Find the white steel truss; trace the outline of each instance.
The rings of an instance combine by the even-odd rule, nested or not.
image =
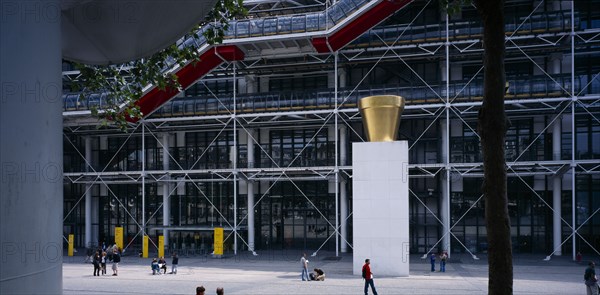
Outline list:
[[[440,224],[441,235],[423,257],[440,245],[450,252],[450,237],[477,260],[476,256],[452,230],[482,200],[483,194],[457,219],[451,222],[450,211],[451,177],[483,177],[483,168],[480,162],[458,163],[450,160],[451,120],[458,120],[479,138],[474,121],[482,99],[467,101],[461,100],[461,94],[482,75],[482,67],[451,96],[450,88],[452,82],[450,78],[451,52],[474,53],[482,51],[480,40],[451,40],[448,34],[451,21],[445,17],[445,39],[437,42],[425,42],[421,44],[397,44],[400,39],[431,1],[429,1],[392,43],[374,33],[384,46],[367,50],[351,48],[324,55],[306,55],[317,64],[333,65],[335,83],[333,108],[320,110],[287,110],[259,113],[241,113],[237,108],[235,88],[232,95],[233,109],[221,97],[211,92],[212,96],[224,110],[221,114],[200,116],[187,116],[167,118],[151,117],[138,124],[130,133],[130,138],[141,125],[142,138],[147,131],[158,143],[178,167],[167,170],[149,170],[117,172],[95,171],[82,153],[77,151],[91,171],[87,172],[65,173],[65,180],[72,183],[92,184],[128,183],[135,184],[149,182],[164,183],[183,182],[192,183],[210,205],[211,200],[196,183],[213,181],[232,182],[234,190],[234,221],[230,221],[217,209],[230,231],[225,239],[233,238],[236,255],[238,238],[250,249],[252,248],[239,232],[240,224],[248,220],[248,214],[237,219],[237,187],[240,181],[269,181],[269,186],[253,205],[253,209],[263,200],[278,181],[289,181],[334,230],[312,254],[316,255],[331,238],[336,237],[336,256],[341,243],[353,246],[340,232],[341,222],[348,222],[351,212],[341,221],[339,209],[341,180],[352,179],[352,167],[341,161],[339,131],[342,126],[364,142],[362,136],[355,126],[360,117],[358,109],[347,104],[367,76],[383,61],[396,60],[412,72],[426,90],[433,94],[433,99],[418,103],[407,102],[404,119],[417,118],[431,120],[409,148],[414,147],[432,126],[444,121],[443,159],[437,163],[409,165],[410,177],[441,178],[445,187],[441,215],[437,214],[411,189],[411,196]],[[570,117],[572,139],[576,133],[575,119],[578,114],[587,114],[600,125],[599,101],[600,94],[582,95],[585,89],[600,77],[598,73],[575,93],[575,59],[576,41],[586,44],[600,42],[600,30],[575,31],[575,8],[571,1],[570,32],[541,33],[528,35],[516,35],[521,27],[541,5],[542,0],[506,39],[507,51],[517,52],[533,63],[541,73],[560,88],[567,95],[523,98],[507,93],[506,105],[509,116],[537,112],[551,115],[553,119],[535,134],[531,143],[512,160],[507,162],[507,175],[518,179],[546,206],[554,212],[552,205],[545,201],[523,177],[528,176],[571,176],[572,221],[560,217],[560,222],[572,231],[561,241],[560,247],[571,239],[573,260],[576,254],[576,237],[600,254],[598,250],[578,232],[600,209],[596,207],[582,224],[576,224],[576,190],[575,179],[578,174],[600,175],[600,160],[578,160],[575,155],[575,140],[571,140],[571,158],[562,160],[526,161],[519,160],[549,128],[564,118]],[[215,169],[193,169],[207,151],[200,155],[190,169],[184,169],[156,136],[156,132],[170,132],[180,130],[206,130],[210,128],[219,132],[208,146],[211,146],[222,131],[233,130],[234,137],[233,144],[236,153],[238,144],[237,132],[244,132],[272,163],[271,168],[238,167],[235,159],[232,167]],[[276,126],[283,123],[299,124],[320,130],[333,125],[335,131],[335,164],[331,166],[297,167],[293,165],[307,147],[302,149],[287,166],[281,167],[262,146],[259,139],[252,136],[251,129]],[[571,85],[565,87],[529,54],[527,49],[560,46],[570,45]],[[335,182],[335,221],[331,222],[296,183],[304,180],[325,180]],[[345,97],[338,97],[339,62],[374,61],[372,67]],[[446,73],[445,85],[431,85],[406,60],[410,58],[442,55]],[[219,71],[228,73],[227,79],[237,80],[238,72],[250,72],[261,69],[260,58],[224,64]],[[136,235],[144,234],[147,221],[143,215],[141,223],[133,219],[140,229]],[[66,131],[75,134],[87,134],[95,131],[74,127]],[[281,1],[255,1],[275,5]],[[554,255],[559,249],[554,249],[547,257]],[[76,207],[85,196],[85,192],[75,205]],[[109,188],[112,198],[119,200]],[[121,204],[131,218],[134,216]],[[142,188],[142,200],[147,198]],[[142,151],[146,149],[142,139]],[[149,219],[158,213],[158,208]]]

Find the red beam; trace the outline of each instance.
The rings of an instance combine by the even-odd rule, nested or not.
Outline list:
[[[313,47],[320,53],[334,52],[340,49],[385,19],[411,2],[413,0],[384,0],[352,21],[348,24],[327,38],[325,37],[312,38]]]
[[[230,45],[211,48],[200,56],[200,60],[195,63],[190,63],[182,68],[175,74],[182,88],[186,89],[202,77],[225,61],[244,60],[244,54],[237,46]],[[151,113],[155,110],[174,97],[178,94],[180,90],[168,87],[162,90],[155,87],[140,98],[136,103],[144,116]],[[127,118],[131,122],[137,122],[138,119]]]

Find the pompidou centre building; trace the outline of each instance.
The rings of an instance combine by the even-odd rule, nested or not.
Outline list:
[[[405,164],[409,177],[409,252],[415,254],[446,251],[480,256],[488,251],[484,213],[485,199],[481,191],[483,168],[477,117],[483,98],[483,52],[481,19],[472,5],[448,16],[437,0],[339,0],[335,1],[303,0],[288,1],[246,0],[247,17],[231,21],[222,44],[209,45],[204,38],[182,38],[177,44],[197,49],[201,61],[167,68],[178,76],[184,91],[161,90],[150,84],[137,104],[145,116],[129,124],[127,132],[111,127],[98,128],[90,109],[107,105],[107,93],[97,93],[81,99],[78,92],[68,92],[80,73],[68,62],[63,62],[64,106],[64,235],[74,234],[76,248],[114,242],[115,227],[123,227],[124,249],[140,249],[144,235],[149,235],[150,251],[156,251],[159,236],[163,236],[166,249],[195,256],[213,252],[213,229],[223,227],[225,253],[257,253],[276,250],[339,253],[352,252],[353,230],[352,143],[367,141],[357,102],[363,97],[378,95],[402,95],[406,104],[396,139],[408,141],[409,162]],[[574,256],[578,253],[600,254],[600,19],[600,1],[535,1],[505,0],[506,113],[510,122],[505,142],[511,236],[514,253]]]

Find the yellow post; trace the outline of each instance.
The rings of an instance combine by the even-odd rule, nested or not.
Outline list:
[[[158,257],[164,257],[164,237],[163,235],[159,235],[158,240]]]
[[[73,256],[74,254],[74,236],[73,234],[69,234],[68,237],[68,256]]]
[[[214,255],[223,255],[223,228],[214,228]]]
[[[143,240],[142,257],[144,258],[148,258],[148,238],[150,238],[146,235],[143,236]]]
[[[115,227],[115,243],[120,250],[122,250],[124,245],[123,244],[123,227]]]

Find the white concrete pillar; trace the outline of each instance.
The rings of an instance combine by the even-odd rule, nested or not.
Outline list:
[[[347,187],[347,182],[344,178],[340,182],[340,224],[341,222],[340,228],[340,232],[342,237],[341,244],[341,253],[348,253],[348,247],[349,239],[347,231],[347,227],[348,221],[347,222],[348,214],[348,199],[346,185]]]
[[[255,189],[254,181],[250,180],[247,183],[247,196],[248,218],[247,222],[248,224],[248,230],[247,235],[248,237],[249,251],[255,251],[255,226],[254,228],[255,220],[254,209],[255,201],[254,197]],[[254,146],[256,138],[256,133],[254,129],[247,129],[248,134],[246,138],[247,148],[247,153],[248,168],[255,168]]]
[[[259,166],[255,164],[254,149],[255,140],[259,140],[256,137],[256,132],[252,129],[247,129],[248,133],[247,138],[247,154],[248,168],[253,168]]]
[[[439,185],[440,189],[439,207],[440,205],[440,219],[442,222],[442,235],[443,235],[441,247],[443,251],[448,251],[448,255],[451,255],[450,246],[451,236],[449,232],[450,226],[450,201],[449,184],[448,180],[450,171],[447,169],[441,172]],[[447,149],[447,146],[449,138],[447,130],[447,125],[446,121],[442,120],[440,122],[442,160],[444,163],[448,163],[449,157]]]
[[[561,219],[561,197],[562,191],[561,187],[562,179],[562,175],[552,177],[553,183],[553,219],[553,244],[554,254],[558,256],[562,255],[561,247],[562,239],[562,234],[561,230],[562,226]],[[553,126],[552,137],[553,135],[553,160],[560,160],[561,146],[561,122],[560,118],[556,120]]]
[[[92,237],[92,195],[91,184],[85,184],[85,198],[84,227],[84,247],[91,247],[93,242]],[[84,145],[85,153],[84,151],[85,158],[87,163],[91,163],[91,138],[88,136],[84,136]],[[91,170],[86,163],[85,170],[89,172]]]
[[[346,185],[347,187],[347,181],[342,178],[339,183],[340,189],[339,193],[340,203],[340,231],[342,239],[341,242],[341,247],[340,249],[342,253],[346,253],[348,250],[348,240],[347,227],[348,223],[347,219],[348,215],[348,199]],[[347,148],[346,144],[348,139],[347,138],[347,126],[339,126],[339,145],[340,151],[339,155],[340,159],[339,166],[345,166],[347,162]]]
[[[248,218],[247,220],[248,228],[247,232],[248,238],[249,251],[255,251],[255,213],[254,215],[255,209],[254,207],[255,203],[255,196],[254,181],[247,181],[247,188]]]
[[[171,179],[170,176],[166,176],[165,179],[166,181],[162,183],[163,197],[163,226],[167,228],[170,224],[170,196],[171,186],[169,180]],[[163,170],[168,171],[170,168],[170,158],[169,154],[170,134],[168,133],[163,133],[161,141],[163,151],[163,155],[162,159],[163,163]],[[169,241],[169,232],[167,229],[163,229],[164,244],[168,249]]]
[[[2,1],[0,27],[0,197],[0,238],[2,250],[2,258],[0,270],[0,294],[63,294],[62,266],[63,240],[63,228],[63,181],[62,94],[61,65],[61,1],[56,0],[36,1]]]

